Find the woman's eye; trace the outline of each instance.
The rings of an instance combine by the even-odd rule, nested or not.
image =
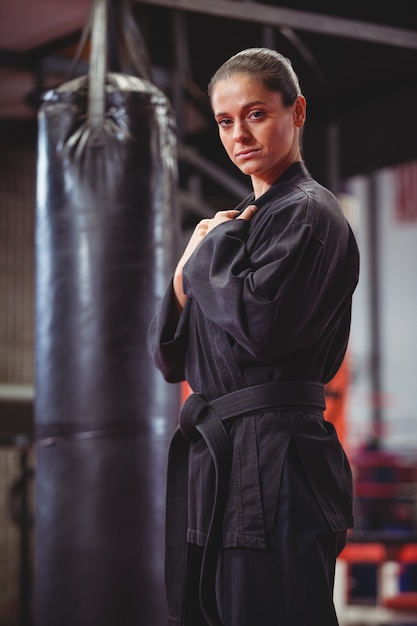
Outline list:
[[[251,118],[258,119],[264,116],[264,112],[259,110],[258,110],[250,112],[250,116]]]
[[[219,126],[225,127],[231,125],[232,121],[229,118],[225,118],[218,121]]]

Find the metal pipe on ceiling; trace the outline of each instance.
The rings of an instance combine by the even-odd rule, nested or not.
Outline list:
[[[310,12],[272,6],[260,3],[246,2],[240,2],[233,0],[208,0],[134,0],[135,3],[153,5],[179,10],[195,12],[213,16],[245,21],[279,27],[285,26],[299,30],[313,32],[324,35],[354,39],[402,48],[417,49],[417,32],[411,30],[363,21]]]

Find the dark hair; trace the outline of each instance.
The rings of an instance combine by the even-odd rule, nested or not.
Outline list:
[[[291,106],[295,101],[298,95],[301,95],[301,91],[298,78],[293,68],[290,60],[275,50],[264,48],[248,48],[236,54],[223,63],[220,67],[213,75],[209,83],[208,90],[208,94],[211,100],[214,85],[221,80],[227,79],[237,73],[248,73],[257,77],[267,89],[281,93],[284,106]]]

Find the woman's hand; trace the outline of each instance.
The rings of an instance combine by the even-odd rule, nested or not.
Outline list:
[[[221,223],[235,219],[242,219],[248,221],[252,218],[257,209],[256,205],[250,205],[239,214],[239,211],[233,210],[218,211],[213,218],[201,220],[196,226],[184,251],[178,263],[174,274],[173,285],[179,312],[183,309],[187,300],[186,294],[184,294],[182,276],[183,268],[187,261],[207,234],[214,228]]]
[[[253,204],[254,205],[250,205],[243,210],[240,215],[238,215],[236,219],[243,219],[247,221],[250,221],[257,210],[257,206]]]
[[[180,259],[178,263],[174,274],[173,283],[174,292],[176,297],[179,312],[181,312],[184,307],[188,297],[184,294],[182,276],[183,268],[186,262],[204,238],[208,231],[210,219],[202,219],[196,226]]]
[[[209,221],[207,232],[209,232],[218,225],[223,222],[235,219],[243,219],[249,221],[253,216],[257,209],[256,205],[248,205],[239,215],[239,211],[235,210],[230,210],[220,211],[215,214]]]

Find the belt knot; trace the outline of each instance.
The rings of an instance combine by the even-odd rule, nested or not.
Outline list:
[[[201,438],[201,435],[196,428],[198,422],[206,416],[209,410],[209,405],[199,393],[193,393],[187,397],[181,409],[179,421],[179,427],[184,437],[190,442],[194,442]]]

